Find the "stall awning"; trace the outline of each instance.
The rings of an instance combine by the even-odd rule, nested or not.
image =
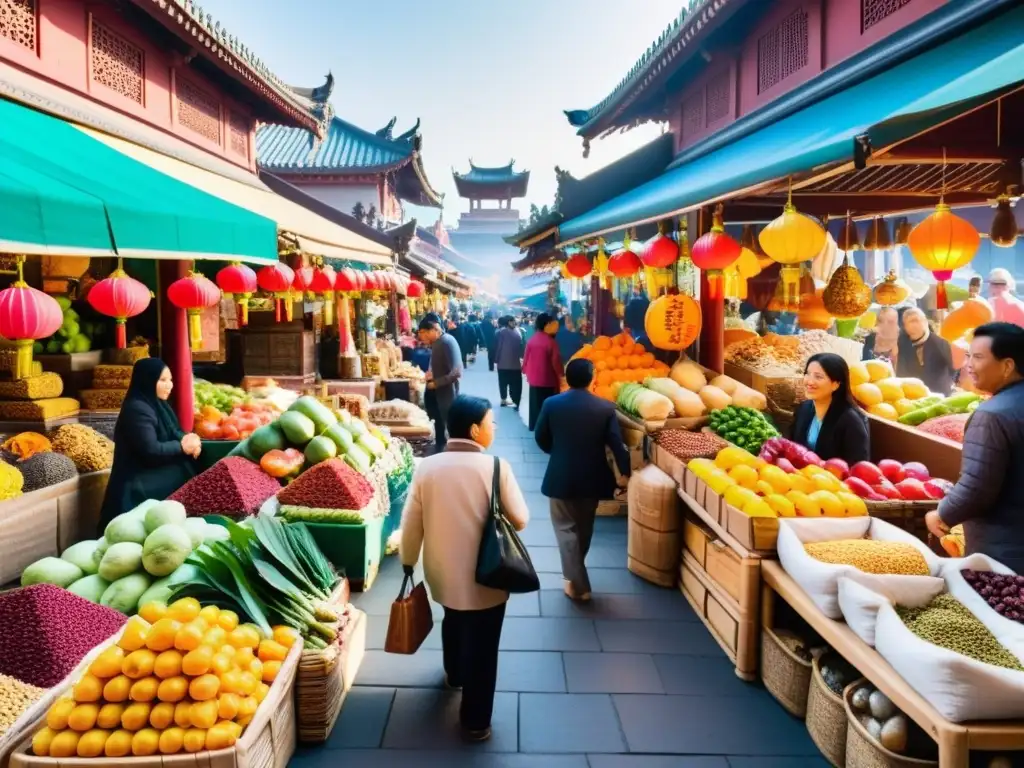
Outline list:
[[[274,222],[165,175],[114,150],[66,122],[8,100],[0,99],[0,251],[33,254],[78,255],[119,255],[132,258],[237,259],[252,262],[277,261],[277,235]]]
[[[392,263],[391,250],[386,246],[362,236],[328,220],[300,205],[267,189],[258,181],[253,185],[248,185],[133,143],[82,126],[81,131],[106,144],[127,156],[180,181],[206,191],[225,201],[275,221],[279,229],[296,236],[302,250],[314,255],[343,259],[377,265],[388,265]]]
[[[838,93],[718,150],[692,160],[559,226],[559,239],[562,244],[671,216],[793,175],[853,161],[856,141],[864,140],[877,150],[920,134],[1024,82],[1024,8],[1018,8],[978,28],[845,91]]]

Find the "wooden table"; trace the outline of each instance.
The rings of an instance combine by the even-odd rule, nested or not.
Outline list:
[[[937,742],[940,768],[966,768],[971,750],[996,751],[1024,751],[1024,721],[993,721],[953,723],[945,719],[901,677],[877,651],[862,641],[845,623],[829,619],[822,614],[804,590],[786,573],[778,562],[763,561],[761,569],[762,579],[762,625],[771,627],[774,617],[774,602],[777,596],[787,603],[838,653]]]

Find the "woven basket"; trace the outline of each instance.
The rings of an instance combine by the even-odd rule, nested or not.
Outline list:
[[[843,699],[847,722],[845,768],[915,768],[938,767],[938,761],[924,760],[897,755],[881,746],[869,735],[851,706],[850,700],[858,684],[852,684],[845,689]]]
[[[348,619],[339,641],[323,650],[304,650],[300,658],[295,683],[298,740],[303,743],[322,743],[328,739],[354,680],[365,651],[366,615],[350,606],[346,614]]]
[[[925,513],[938,508],[939,501],[915,501],[893,500],[880,502],[870,501],[866,502],[868,514],[893,525],[915,536],[923,541],[927,540],[928,532],[924,521]]]
[[[812,740],[829,762],[837,768],[845,768],[846,762],[847,717],[842,696],[836,694],[825,684],[820,667],[820,658],[815,658],[812,667],[812,675],[807,698],[806,719],[807,730]],[[860,685],[864,680],[859,680],[853,685]]]
[[[803,719],[807,712],[808,695],[811,683],[812,666],[810,661],[805,661],[791,651],[785,645],[770,628],[764,627],[762,632],[761,647],[761,665],[762,677],[765,687],[784,708],[796,717]]]

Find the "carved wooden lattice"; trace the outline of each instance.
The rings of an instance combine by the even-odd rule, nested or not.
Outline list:
[[[220,105],[216,98],[184,78],[179,78],[177,82],[178,116],[178,123],[212,142],[217,144],[221,144],[221,136]]]
[[[690,139],[700,134],[703,130],[705,125],[704,120],[704,95],[703,90],[688,98],[683,104],[682,113],[682,136],[684,140]]]
[[[706,91],[706,117],[708,126],[730,116],[731,79],[730,73],[725,72],[709,82]]]
[[[91,27],[90,56],[90,66],[92,80],[139,104],[144,104],[145,75],[144,66],[144,51],[133,43],[102,24],[93,21]]]
[[[229,121],[230,135],[230,147],[233,152],[243,157],[248,158],[249,130],[249,122],[245,116],[235,112],[231,112]]]
[[[6,38],[35,52],[37,45],[37,23],[36,0],[0,0],[0,38]]]
[[[796,10],[758,40],[758,93],[762,93],[777,85],[809,63],[808,17],[802,8]]]
[[[866,31],[869,28],[895,13],[912,2],[912,0],[862,0],[861,5],[861,11],[862,31]]]

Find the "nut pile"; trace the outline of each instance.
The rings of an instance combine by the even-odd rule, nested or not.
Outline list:
[[[60,454],[50,452],[37,454],[16,464],[24,479],[23,492],[27,493],[63,482],[72,478],[78,474],[74,462],[67,456]]]
[[[815,354],[835,351],[834,337],[825,331],[819,330],[810,330],[804,332],[800,335],[797,350],[799,356],[798,361],[802,366],[809,357]]]
[[[46,693],[45,689],[24,683],[10,676],[0,674],[0,737],[20,718],[22,714]]]
[[[981,662],[1017,671],[1024,671],[1024,666],[1018,658],[999,643],[995,637],[964,605],[948,594],[940,594],[923,608],[908,608],[896,606],[897,613],[909,629],[923,640]]]
[[[0,381],[0,399],[7,400],[32,400],[58,398],[63,394],[63,381],[58,373],[45,372],[37,376],[32,376],[20,379],[8,381]]]
[[[720,450],[728,445],[726,441],[711,432],[695,432],[686,430],[668,429],[662,429],[655,435],[655,442],[673,456],[685,462],[689,461],[695,458],[713,458]]]
[[[61,418],[75,414],[79,411],[80,405],[78,400],[66,397],[57,397],[28,401],[8,401],[0,402],[0,420],[38,422]]]
[[[90,427],[78,423],[60,426],[51,437],[53,451],[71,458],[79,472],[86,473],[109,469],[113,463],[114,445],[112,441]]]
[[[738,342],[729,346],[726,351],[726,359],[739,365],[767,376],[785,377],[794,375],[798,368],[800,361],[796,338],[775,336],[774,339],[757,337]],[[787,340],[792,338],[792,344]]]
[[[879,574],[912,575],[930,575],[929,567],[922,553],[910,543],[862,539],[850,539],[807,543],[803,546],[808,555],[822,562],[837,565],[851,565],[866,573]]]
[[[89,410],[119,410],[123,404],[127,394],[127,389],[85,389],[80,392],[80,397],[85,408]]]

